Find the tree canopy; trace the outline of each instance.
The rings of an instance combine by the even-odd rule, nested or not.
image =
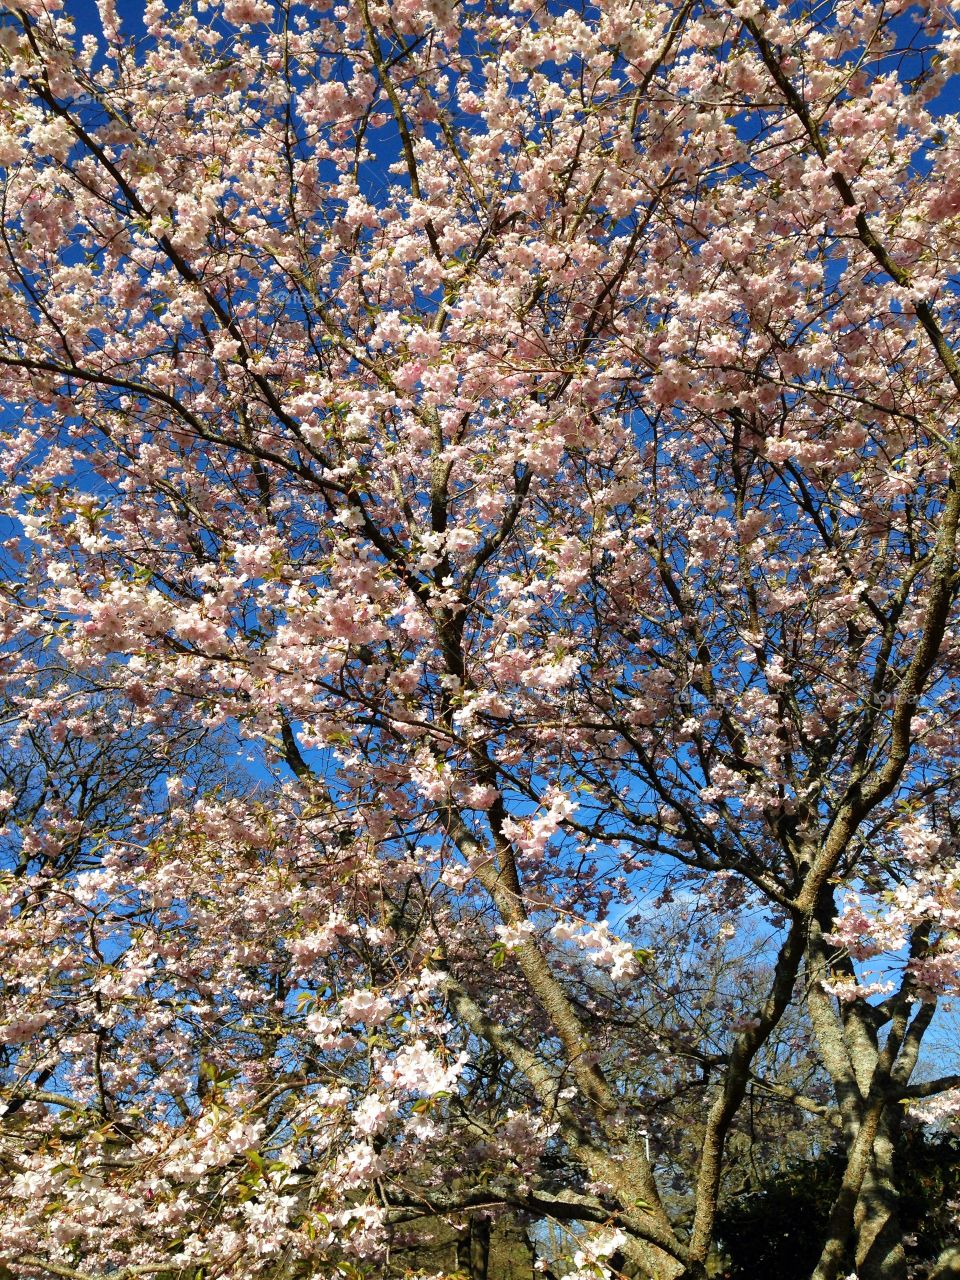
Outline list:
[[[4,1135],[0,1157],[0,1259],[13,1277],[317,1277],[383,1274],[403,1225],[431,1216],[472,1231],[467,1266],[485,1270],[482,1221],[504,1211],[561,1232],[569,1275],[704,1280],[722,1204],[798,1156],[841,1152],[808,1272],[812,1280],[903,1280],[916,1271],[897,1202],[905,1124],[949,1124],[960,1109],[956,1061],[925,1051],[960,974],[957,271],[960,252],[960,26],[944,3],[483,0],[147,0],[141,29],[98,0],[98,20],[69,0],[6,0],[0,16],[0,414],[5,472],[1,666],[10,712],[0,913]]]

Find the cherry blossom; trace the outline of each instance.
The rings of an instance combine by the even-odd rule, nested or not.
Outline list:
[[[951,105],[959,42],[947,9],[836,3],[810,11],[766,3],[461,4],[446,0],[148,2],[141,39],[106,0],[93,36],[78,31],[78,5],[18,0],[0,14],[2,211],[0,357],[4,460],[0,675],[10,708],[0,904],[4,1121],[0,1261],[18,1279],[193,1267],[212,1279],[383,1268],[395,1227],[425,1203],[453,1223],[478,1214],[475,1188],[531,1218],[564,1215],[574,1275],[629,1265],[660,1280],[704,1280],[743,1105],[765,1091],[832,1128],[847,1162],[812,1280],[837,1280],[850,1254],[864,1280],[907,1277],[892,1176],[905,1107],[947,1116],[959,1077],[919,1070],[960,965],[957,867],[960,460],[956,442],[959,125]],[[648,1150],[652,1110],[677,1113],[692,1098],[699,1157],[681,1205],[667,1153]],[[143,770],[121,813],[109,787],[86,805],[63,780],[107,743]],[[831,1087],[818,1099],[773,1080],[783,1028],[802,1024]],[[41,786],[31,751],[60,768]]]

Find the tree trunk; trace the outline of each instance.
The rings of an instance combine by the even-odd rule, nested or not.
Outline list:
[[[898,1213],[899,1196],[895,1171],[895,1147],[898,1126],[888,1111],[884,1116],[874,1147],[874,1158],[863,1184],[854,1217],[856,1267],[860,1280],[907,1280],[907,1259],[902,1243],[902,1230]]]
[[[488,1280],[491,1227],[490,1219],[485,1216],[475,1216],[470,1219],[468,1251],[468,1263],[470,1280]]]
[[[825,1066],[832,1079],[848,1157],[856,1143],[863,1116],[863,1105],[880,1057],[877,1029],[856,1007],[841,1013],[819,985],[831,970],[831,953],[822,936],[834,926],[836,907],[833,891],[825,891],[811,929],[807,962],[811,986],[808,999],[811,1019]],[[894,1164],[899,1118],[886,1109],[881,1116],[868,1165],[854,1207],[849,1236],[860,1280],[906,1280],[907,1266],[897,1208],[899,1199]]]
[[[930,1275],[929,1280],[960,1280],[960,1246],[952,1245],[946,1247],[939,1257]]]

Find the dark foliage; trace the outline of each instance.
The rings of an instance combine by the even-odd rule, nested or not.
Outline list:
[[[756,1280],[758,1276],[775,1275],[781,1280],[805,1280],[813,1270],[822,1246],[827,1220],[842,1177],[845,1156],[833,1148],[807,1160],[796,1161],[771,1176],[761,1188],[728,1201],[718,1216],[718,1241],[728,1264],[723,1274],[731,1280]],[[955,1242],[957,1201],[960,1197],[960,1137],[906,1128],[900,1136],[897,1173],[900,1196],[900,1215],[909,1256],[914,1263],[932,1263],[946,1246]]]

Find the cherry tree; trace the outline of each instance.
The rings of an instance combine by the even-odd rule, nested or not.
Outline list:
[[[943,4],[596,3],[227,0],[145,5],[146,36],[136,41],[104,0],[97,35],[81,35],[57,0],[4,5],[0,137],[4,182],[0,350],[11,555],[26,556],[23,615],[8,620],[9,650],[52,636],[77,670],[110,668],[133,720],[153,725],[170,702],[200,730],[228,727],[250,743],[277,782],[217,791],[171,775],[168,804],[46,897],[31,873],[10,889],[3,929],[24,1005],[8,1023],[21,1061],[4,1199],[3,1260],[15,1275],[307,1275],[381,1266],[390,1223],[417,1209],[457,1215],[497,1201],[572,1224],[576,1276],[629,1266],[659,1277],[704,1277],[732,1133],[748,1090],[766,1085],[837,1129],[848,1160],[813,1279],[906,1277],[909,1264],[896,1219],[895,1156],[904,1103],[955,1114],[956,1075],[912,1081],[938,1002],[957,990],[957,555],[956,328],[960,131],[951,107],[960,31]],[[691,1052],[681,1018],[638,1018],[666,967],[750,928],[764,931],[753,980],[696,1045],[701,1151],[688,1209],[678,1212],[649,1141],[650,1091],[672,1088]],[[773,1036],[800,1009],[811,1022],[834,1095],[825,1101],[766,1077]],[[637,945],[645,924],[677,897],[698,906],[673,957]],[[481,1146],[498,1188],[458,1178]],[[504,1107],[488,1106],[496,1073],[510,1079]],[[624,1044],[645,1058],[646,1071],[623,1070]]]

